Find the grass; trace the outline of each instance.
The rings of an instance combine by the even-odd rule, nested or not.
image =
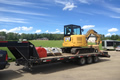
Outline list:
[[[30,42],[36,46],[36,47],[40,46],[45,47],[60,47],[58,48],[62,47],[63,40],[50,40],[46,41],[40,40],[31,40]],[[8,53],[8,57],[12,58],[11,62],[12,61],[16,60],[15,59],[15,58],[11,52],[5,47],[0,47],[0,50],[6,50]],[[102,49],[102,45],[100,43],[99,47],[101,51]],[[95,45],[95,43],[88,43],[88,45]]]
[[[104,50],[102,48],[102,44],[99,44],[99,49],[102,50]],[[88,43],[88,45],[95,45],[95,43]]]
[[[8,49],[7,47],[0,47],[0,50],[4,50],[7,51],[8,55],[9,58],[10,56],[11,60],[8,61],[12,62],[10,61],[15,61],[16,58],[14,56]]]
[[[63,40],[50,40],[46,41],[40,40],[31,40],[30,42],[34,44],[37,48],[39,46],[46,47],[62,47]]]

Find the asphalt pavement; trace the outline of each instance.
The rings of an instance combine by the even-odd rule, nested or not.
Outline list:
[[[9,63],[11,64],[9,68],[8,69],[0,70],[0,80],[120,80],[120,50],[119,52],[113,51],[108,51],[111,56],[110,58],[100,58],[100,61],[97,63],[88,64],[83,66],[81,66],[74,64],[68,63],[66,64],[62,63],[58,63],[43,65],[33,68],[33,70],[31,71],[23,68],[23,66],[15,66],[15,63],[13,62]]]

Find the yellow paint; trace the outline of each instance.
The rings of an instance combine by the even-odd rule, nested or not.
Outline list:
[[[100,35],[96,33],[98,32],[95,32],[95,31],[91,29],[91,30],[88,31],[86,35],[74,35],[64,37],[63,47],[87,47],[88,46],[86,38],[88,38],[90,34],[94,34],[97,38],[96,42],[97,44],[98,45],[99,45],[100,39]],[[71,41],[67,40],[65,42],[65,38],[68,37],[72,38],[71,39]],[[97,49],[98,47],[97,45]],[[94,45],[94,47],[95,47],[95,46]]]

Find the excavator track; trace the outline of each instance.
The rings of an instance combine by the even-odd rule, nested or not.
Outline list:
[[[75,54],[88,53],[94,53],[95,51],[95,49],[93,48],[83,48],[79,47],[81,48],[62,48],[63,53],[70,53]]]
[[[87,53],[92,53],[96,50],[93,48],[72,48],[71,51],[72,54],[76,54]]]

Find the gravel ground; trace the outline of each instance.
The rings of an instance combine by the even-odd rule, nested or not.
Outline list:
[[[16,63],[12,62],[9,64],[11,64],[9,68],[8,69],[0,70],[0,80],[120,80],[120,52],[112,51],[108,51],[111,56],[111,58],[100,58],[100,61],[98,63],[88,64],[83,66],[79,66],[74,64],[67,63],[69,64],[58,63],[46,65],[42,65],[38,67],[36,67],[32,70],[34,71],[30,71],[22,68],[24,67],[22,66],[17,66],[13,65]]]

